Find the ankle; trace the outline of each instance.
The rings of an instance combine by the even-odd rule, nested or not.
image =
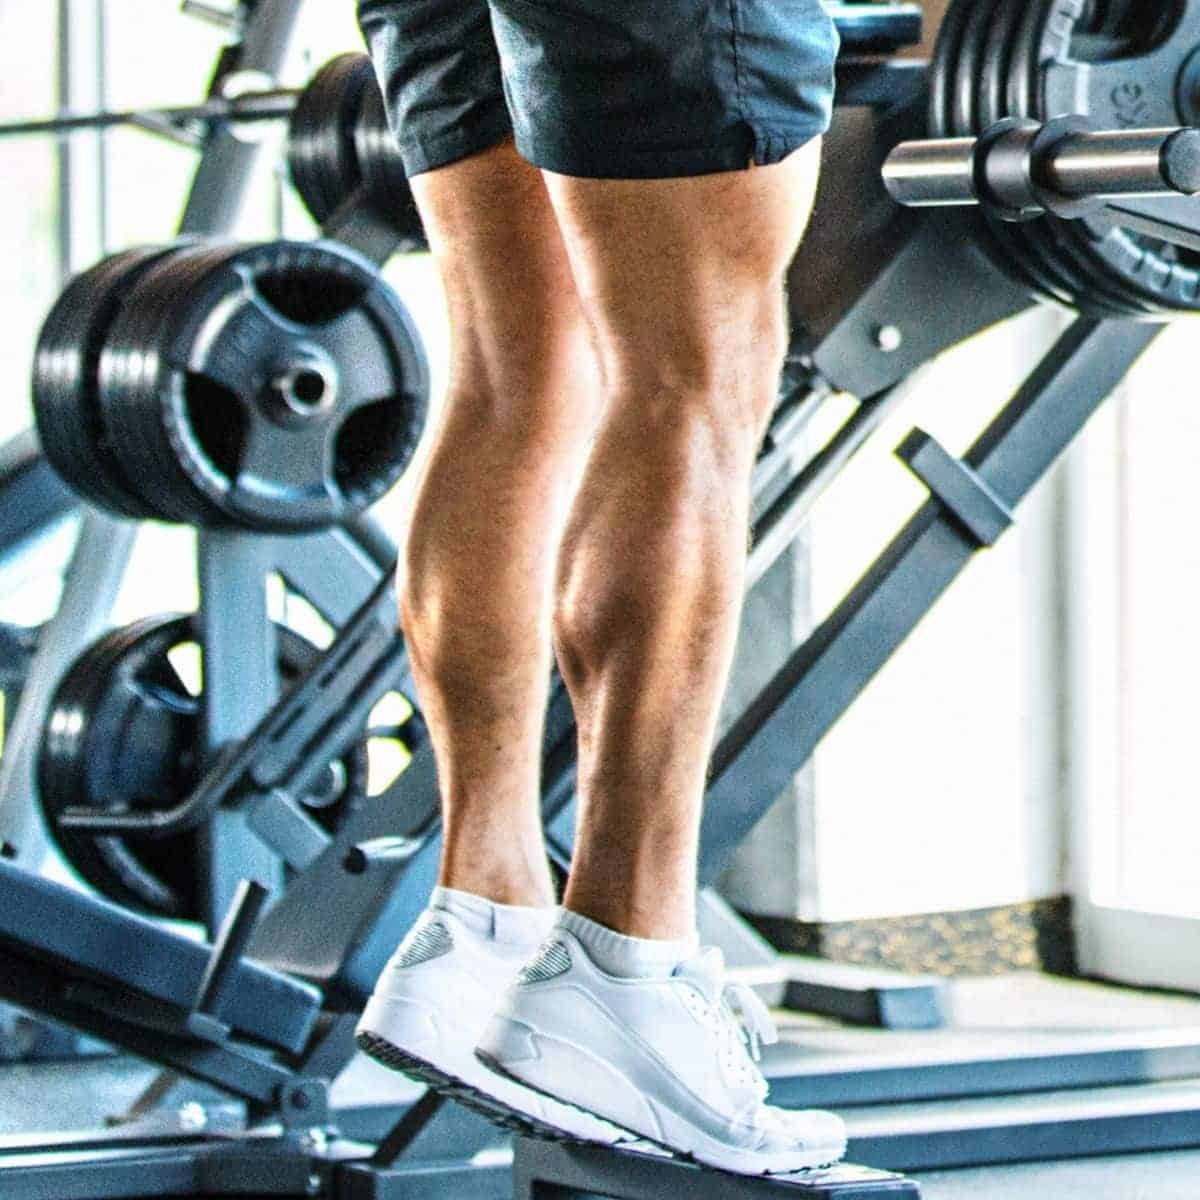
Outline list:
[[[558,918],[558,926],[569,931],[583,944],[595,964],[610,975],[626,978],[646,978],[667,975],[681,963],[695,955],[699,948],[699,938],[694,929],[682,937],[666,939],[628,936],[568,908],[563,908]]]
[[[477,869],[457,869],[444,866],[438,878],[438,887],[475,896],[495,904],[513,907],[552,909],[558,904],[552,879],[548,870],[544,874],[515,872],[501,873]]]
[[[694,905],[690,903],[674,905],[664,902],[657,905],[639,906],[629,894],[599,894],[569,886],[563,901],[566,910],[626,937],[660,941],[676,941],[693,938],[696,927]]]
[[[512,811],[498,806],[481,819],[479,815],[481,804],[477,802],[471,812],[449,804],[451,819],[447,824],[442,850],[438,882],[440,886],[474,894],[501,905],[546,908],[557,906],[557,891],[547,855],[540,825],[531,823],[523,811]]]

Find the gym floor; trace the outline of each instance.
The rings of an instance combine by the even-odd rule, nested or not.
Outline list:
[[[1154,993],[1027,973],[991,979],[961,980],[951,985],[953,1024],[944,1031],[911,1033],[841,1027],[817,1018],[785,1016],[785,1038],[831,1053],[850,1055],[886,1047],[889,1056],[911,1052],[915,1057],[933,1047],[947,1051],[967,1046],[981,1053],[1000,1052],[1015,1044],[1026,1050],[1040,1039],[1079,1031],[1163,1030],[1200,1025],[1200,1000],[1166,993]],[[1114,1196],[1127,1200],[1195,1200],[1200,1172],[1200,1151],[1141,1155],[916,1174],[926,1200],[1065,1200]],[[76,1130],[103,1126],[106,1117],[129,1106],[157,1072],[129,1058],[98,1057],[83,1063],[0,1066],[0,1136],[48,1130]],[[344,1093],[414,1095],[420,1089],[367,1063],[346,1073],[337,1087]]]

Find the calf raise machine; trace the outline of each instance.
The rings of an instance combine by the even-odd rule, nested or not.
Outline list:
[[[846,55],[826,180],[793,290],[796,341],[784,393],[757,470],[752,579],[759,579],[801,527],[815,497],[900,400],[915,369],[948,346],[1043,299],[1069,305],[1081,314],[961,461],[918,430],[898,450],[932,495],[843,601],[735,720],[717,747],[703,829],[702,876],[706,884],[848,706],[977,551],[1000,538],[1019,504],[1173,314],[1198,306],[1200,206],[1179,196],[1200,188],[1186,82],[1200,42],[1200,3],[1086,5],[1080,0],[957,0],[930,68]],[[0,996],[245,1100],[246,1127],[214,1133],[131,1125],[111,1136],[0,1146],[0,1187],[6,1196],[70,1198],[238,1194],[346,1197],[532,1196],[650,1198],[685,1191],[709,1198],[779,1194],[847,1200],[918,1194],[909,1180],[860,1168],[774,1180],[726,1176],[661,1156],[517,1141],[513,1168],[488,1136],[433,1095],[389,1112],[391,1131],[370,1131],[330,1105],[330,1083],[349,1059],[354,1018],[400,933],[423,907],[434,879],[439,844],[433,754],[423,742],[386,792],[315,834],[302,809],[315,780],[357,743],[374,702],[405,681],[404,649],[394,630],[393,580],[385,576],[328,647],[258,722],[237,731],[187,795],[155,808],[65,805],[55,819],[62,836],[153,841],[252,813],[293,876],[269,909],[259,881],[241,883],[210,945],[0,862]],[[870,1103],[898,1097],[943,1098],[1200,1074],[1194,1044],[1154,1069],[1127,1047],[1048,1065],[1009,1059],[996,1070],[872,1070],[853,1077],[781,1057],[768,1067],[775,1101],[847,1107],[855,1158],[900,1170],[1200,1144],[1200,1102],[1046,1108],[1023,1123],[952,1114],[872,1124]],[[574,736],[567,696],[556,683],[546,724],[544,815],[554,857],[569,863],[574,813]],[[802,429],[835,390],[862,398],[857,412],[797,473],[790,468]],[[354,194],[334,203],[324,231],[366,251],[388,239]],[[708,894],[705,931],[744,952],[753,941]],[[848,184],[864,205],[860,225],[822,218]],[[900,209],[883,188],[882,178],[904,204],[981,204],[977,213]],[[1119,71],[1142,81],[1136,105],[1112,82]],[[191,476],[181,484],[198,503],[221,503]],[[1058,117],[1090,117],[1098,133]]]

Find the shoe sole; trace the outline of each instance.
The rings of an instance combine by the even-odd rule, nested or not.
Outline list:
[[[511,1107],[480,1089],[411,1054],[376,1033],[361,1030],[356,1036],[356,1044],[362,1052],[385,1067],[400,1072],[450,1098],[508,1132],[569,1146],[590,1145],[614,1149],[614,1144],[572,1133],[558,1128]],[[526,1085],[514,1079],[522,1088]],[[584,1114],[598,1120],[593,1114]]]
[[[835,1166],[842,1160],[846,1149],[845,1144],[830,1159],[796,1168],[755,1172],[745,1171],[700,1159],[692,1152],[677,1147],[629,1127],[546,1090],[515,1075],[496,1059],[478,1048],[475,1056],[485,1067],[504,1078],[557,1103],[573,1109],[594,1119],[602,1120],[623,1130],[633,1138],[660,1148],[678,1160],[691,1163],[705,1170],[712,1170],[751,1178],[801,1175],[823,1171]]]

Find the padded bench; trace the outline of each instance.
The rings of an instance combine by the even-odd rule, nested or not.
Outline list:
[[[197,997],[209,957],[209,946],[107,901],[36,876],[9,863],[0,860],[0,947],[20,958],[47,961],[59,969],[119,985],[145,997],[189,1011]],[[233,986],[222,1018],[237,1034],[291,1053],[299,1053],[307,1043],[321,1011],[322,994],[318,988],[245,959],[236,967]],[[5,980],[0,972],[0,998],[5,994]]]

